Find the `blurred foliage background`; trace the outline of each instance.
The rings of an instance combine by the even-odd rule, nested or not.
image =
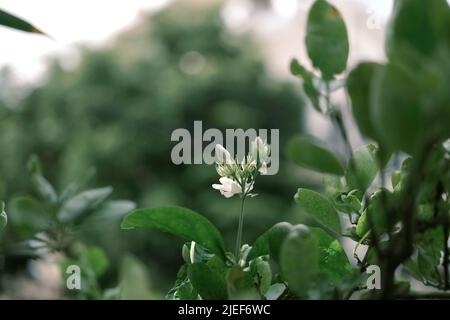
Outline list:
[[[292,210],[292,196],[300,183],[283,156],[285,142],[302,128],[302,101],[297,88],[274,77],[267,71],[258,50],[249,37],[230,33],[223,25],[217,8],[208,9],[182,6],[178,4],[141,20],[136,26],[117,37],[112,45],[97,49],[81,49],[81,63],[72,70],[65,70],[55,58],[49,65],[46,84],[36,88],[14,88],[7,72],[1,72],[0,117],[0,199],[12,199],[20,194],[33,192],[26,168],[27,159],[34,153],[41,158],[45,175],[61,190],[70,182],[95,168],[96,174],[90,182],[90,187],[113,186],[112,198],[134,200],[139,207],[154,207],[170,203],[192,208],[214,222],[225,236],[228,246],[232,247],[237,221],[239,199],[225,199],[210,187],[218,178],[213,165],[173,165],[170,159],[171,148],[176,144],[170,141],[171,132],[177,128],[193,129],[194,120],[203,120],[203,128],[255,128],[280,129],[280,171],[278,175],[260,178],[255,191],[262,195],[248,202],[244,240],[253,241],[257,235],[278,221],[287,220]],[[131,253],[139,258],[149,271],[152,290],[166,293],[181,262],[181,242],[171,237],[151,232],[125,232],[119,230],[119,220],[106,223],[99,222],[81,231],[79,237],[84,243],[102,247],[112,263],[101,281],[104,289],[116,285],[120,267]],[[0,255],[1,293],[4,288],[5,276],[26,271],[27,257],[20,257],[4,244]],[[10,212],[10,228],[1,238],[17,241],[22,240],[15,230],[14,212]]]

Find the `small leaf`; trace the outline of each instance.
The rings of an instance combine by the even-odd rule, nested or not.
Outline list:
[[[50,182],[40,175],[36,175],[31,178],[35,187],[38,191],[42,198],[46,201],[50,203],[55,203],[58,201],[58,197],[56,192]]]
[[[316,111],[322,113],[322,109],[320,105],[320,93],[317,89],[314,84],[314,75],[303,67],[296,58],[291,61],[290,67],[291,73],[296,76],[301,78],[303,81],[303,88],[306,95],[309,99],[312,105]]]
[[[58,213],[58,220],[64,223],[68,223],[72,222],[90,210],[94,209],[96,207],[100,204],[110,195],[112,191],[112,187],[104,187],[106,188],[101,188],[85,191],[77,195],[65,202],[61,208]]]
[[[302,297],[304,297],[314,280],[314,277],[318,272],[319,244],[317,239],[309,230],[306,226],[299,225],[287,236],[282,245],[280,255],[280,264],[283,276],[287,281],[289,285],[289,288]]]
[[[252,261],[250,265],[250,268],[253,275],[260,294],[264,296],[269,289],[271,285],[272,279],[272,273],[271,268],[269,262],[261,258],[259,258]]]
[[[289,154],[292,160],[297,164],[306,168],[324,173],[328,173],[336,175],[344,175],[344,170],[340,160],[319,141],[311,136],[296,136],[289,141],[288,148]]]
[[[328,231],[336,235],[341,235],[341,227],[339,217],[337,212],[329,200],[320,194],[314,191],[300,188],[297,192],[295,196],[295,200],[301,209],[305,213],[310,216]]]
[[[373,144],[369,144],[360,148],[355,151],[353,155],[347,171],[347,180],[351,187],[358,189],[363,192],[369,187],[374,179],[378,172],[378,167],[376,157],[376,148]],[[351,165],[353,162],[354,168]]]
[[[225,259],[225,255],[224,242],[220,233],[211,222],[201,215],[189,209],[173,206],[147,209],[139,209],[127,215],[122,222],[121,227],[123,229],[146,228],[150,228],[173,234],[179,236],[188,241],[195,241],[220,257]]]
[[[308,54],[314,66],[320,70],[325,80],[331,80],[335,75],[343,72],[346,68],[349,51],[349,44],[346,26],[339,11],[333,6],[326,1],[322,0],[316,0],[309,13],[307,25],[306,45]]]
[[[109,265],[109,260],[105,253],[101,248],[97,247],[87,247],[82,250],[80,254],[80,259],[83,265],[87,266],[89,268],[95,273],[96,277],[100,277],[105,272]]]
[[[112,200],[110,201],[106,201],[100,206],[98,210],[96,210],[93,216],[98,219],[102,219],[106,218],[111,219],[115,219],[122,218],[126,214],[130,212],[136,208],[136,204],[132,201],[126,200]]]
[[[27,32],[35,33],[40,34],[45,34],[40,30],[38,29],[28,22],[2,10],[0,10],[0,25],[6,26],[15,29]]]
[[[224,300],[228,298],[226,281],[225,280],[225,271],[220,269],[211,267],[205,263],[195,263],[188,266],[188,275],[190,280],[192,284],[196,289],[200,295],[204,300]]]

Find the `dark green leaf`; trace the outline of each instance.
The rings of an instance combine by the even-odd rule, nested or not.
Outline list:
[[[211,222],[199,214],[189,209],[173,206],[147,209],[139,209],[127,215],[124,219],[121,225],[121,229],[150,228],[155,229],[182,237],[183,239],[196,242],[208,249],[225,260],[225,254],[224,243],[221,234]]]
[[[2,10],[0,10],[0,25],[6,26],[15,29],[27,32],[35,33],[40,34],[44,34],[43,32],[32,25],[26,21],[15,16]]]
[[[403,53],[413,50],[425,56],[429,56],[440,44],[447,41],[447,45],[450,45],[450,11],[449,6],[446,0],[435,0],[431,1],[415,0],[398,0],[395,5],[393,17],[388,34],[387,45],[386,43],[388,56],[392,59],[397,59],[401,62],[404,57]]]

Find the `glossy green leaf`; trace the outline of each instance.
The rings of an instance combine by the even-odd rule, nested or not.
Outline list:
[[[349,44],[346,26],[339,11],[334,6],[323,0],[316,0],[309,13],[307,25],[306,45],[308,54],[314,66],[320,70],[325,80],[331,80],[335,75],[343,72],[346,68],[349,51]]]
[[[198,243],[225,260],[225,255],[224,242],[220,233],[211,222],[201,215],[189,209],[173,206],[147,209],[139,209],[127,215],[122,222],[121,227],[123,229],[148,228],[155,229],[160,231],[170,233],[179,236],[188,241],[194,241]]]
[[[299,188],[295,196],[295,199],[298,205],[303,212],[311,217],[324,228],[329,231],[337,235],[341,235],[341,227],[339,217],[337,212],[330,201],[319,193],[311,190]]]
[[[73,221],[89,211],[95,208],[105,200],[112,192],[112,188],[109,187],[94,189],[82,192],[65,202],[62,206],[58,213],[58,218],[61,222],[68,223]]]
[[[299,225],[287,236],[282,245],[280,255],[280,264],[283,276],[287,281],[290,289],[300,296],[304,297],[314,280],[314,276],[318,274],[319,269],[318,265],[319,259],[319,244],[318,240],[310,231],[306,226]]]
[[[306,168],[320,172],[338,175],[344,175],[344,170],[342,164],[336,155],[329,150],[318,140],[310,136],[301,135],[303,136],[296,136],[289,141],[288,150],[290,157],[295,163]]]

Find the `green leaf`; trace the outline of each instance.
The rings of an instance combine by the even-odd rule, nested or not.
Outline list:
[[[28,22],[2,10],[0,10],[0,25],[6,26],[15,29],[23,31],[28,32],[39,34],[45,34],[40,30],[38,29]]]
[[[362,147],[356,150],[352,156],[352,160],[354,165],[353,169],[350,162],[347,172],[347,180],[351,187],[358,189],[363,192],[369,187],[374,179],[378,172],[378,168],[376,156],[376,151],[377,149],[374,145],[370,144]]]
[[[58,201],[58,197],[56,192],[50,182],[40,175],[36,175],[32,177],[32,181],[35,187],[38,191],[42,198],[46,201],[50,203],[55,203]]]
[[[61,208],[58,213],[58,218],[61,222],[66,223],[74,222],[73,221],[89,211],[95,208],[103,202],[112,192],[112,188],[109,187],[94,189],[82,192],[65,202]]]
[[[275,261],[279,262],[280,250],[282,244],[287,235],[292,231],[293,227],[290,223],[286,222],[281,222],[274,225],[268,232],[269,247],[270,249],[270,255]]]
[[[339,283],[352,269],[351,265],[345,252],[339,241],[330,236],[329,234],[321,229],[315,228],[310,228],[311,233],[319,240],[319,271],[326,276],[329,281],[335,285]]]
[[[256,239],[248,254],[247,259],[247,261],[250,261],[258,257],[271,254],[270,253],[269,244],[269,231],[266,231]]]
[[[106,201],[100,206],[98,210],[96,210],[93,216],[98,219],[115,219],[122,218],[126,214],[132,211],[136,208],[136,204],[132,201],[126,200],[112,200],[110,201]]]
[[[250,267],[252,273],[255,279],[256,284],[259,290],[259,293],[264,296],[270,288],[272,280],[272,273],[271,268],[269,262],[261,258],[257,258],[251,262]]]
[[[189,209],[173,206],[147,209],[140,209],[132,212],[125,217],[121,225],[122,229],[146,228],[150,228],[173,234],[179,236],[188,241],[195,241],[220,257],[225,259],[225,255],[224,242],[220,233],[211,222],[201,215]]]
[[[299,188],[294,198],[301,209],[305,213],[310,216],[328,231],[336,235],[341,235],[341,227],[339,217],[337,212],[330,201],[325,197],[315,191]]]
[[[297,164],[306,168],[324,173],[328,173],[336,175],[343,175],[344,171],[343,167],[337,156],[330,151],[318,140],[310,136],[297,136],[291,139],[288,145],[288,151],[291,159]]]
[[[291,61],[290,67],[291,73],[296,76],[301,78],[303,81],[303,88],[306,95],[309,99],[312,105],[316,111],[322,113],[322,109],[320,105],[320,93],[315,86],[313,81],[314,79],[314,75],[303,67],[296,58]]]
[[[392,59],[397,59],[401,62],[404,58],[403,53],[407,51],[414,51],[419,53],[424,56],[430,56],[435,49],[441,44],[446,42],[450,46],[450,11],[449,6],[446,0],[435,0],[431,1],[415,0],[398,0],[395,5],[393,17],[389,30],[386,44],[388,56]]]
[[[106,270],[109,266],[109,262],[108,258],[105,253],[101,248],[97,247],[88,247],[83,249],[80,253],[80,259],[83,265],[89,268],[95,273],[96,277],[100,277]]]
[[[378,136],[379,136],[383,145],[389,149],[396,151],[403,151],[412,154],[420,148],[426,135],[424,132],[424,124],[426,117],[422,111],[420,94],[421,88],[416,81],[414,72],[404,66],[388,64],[377,73],[374,79],[373,88],[374,92],[372,96],[371,107],[371,117]]]
[[[228,298],[227,287],[225,279],[225,269],[220,267],[215,266],[211,266],[210,263],[195,263],[188,266],[188,275],[191,282],[194,287],[200,295],[204,300],[224,300]]]
[[[280,264],[283,276],[287,281],[290,289],[300,296],[304,297],[314,280],[314,278],[318,272],[319,244],[317,239],[306,226],[299,225],[287,236],[282,245],[280,255]]]
[[[198,300],[198,294],[197,290],[193,287],[187,273],[188,267],[185,263],[179,270],[177,274],[177,278],[174,285],[172,289],[166,294],[165,299],[170,300]]]
[[[31,176],[32,182],[34,186],[42,198],[46,201],[50,203],[56,203],[58,199],[57,193],[51,183],[43,176],[42,171],[42,167],[41,163],[39,159],[36,155],[32,155],[28,161],[27,166],[29,172]]]
[[[393,189],[394,189],[398,186],[401,181],[401,171],[397,170],[393,172],[391,176],[391,184]]]
[[[374,63],[361,63],[349,74],[347,81],[347,90],[351,99],[352,105],[352,112],[359,129],[366,136],[377,141],[379,140],[377,137],[376,130],[374,129],[370,115],[370,105],[371,85],[373,77],[376,71],[380,69],[381,65]]]
[[[339,11],[333,6],[326,1],[322,0],[317,0],[312,7],[309,13],[307,27],[306,44],[308,54],[314,66],[320,70],[324,79],[329,80],[333,79],[334,75],[342,73],[346,68],[349,51],[349,44],[346,26]]]
[[[1,202],[0,209],[1,207],[0,214],[0,232],[6,227],[7,223],[7,215],[5,211],[5,206],[4,202]]]

